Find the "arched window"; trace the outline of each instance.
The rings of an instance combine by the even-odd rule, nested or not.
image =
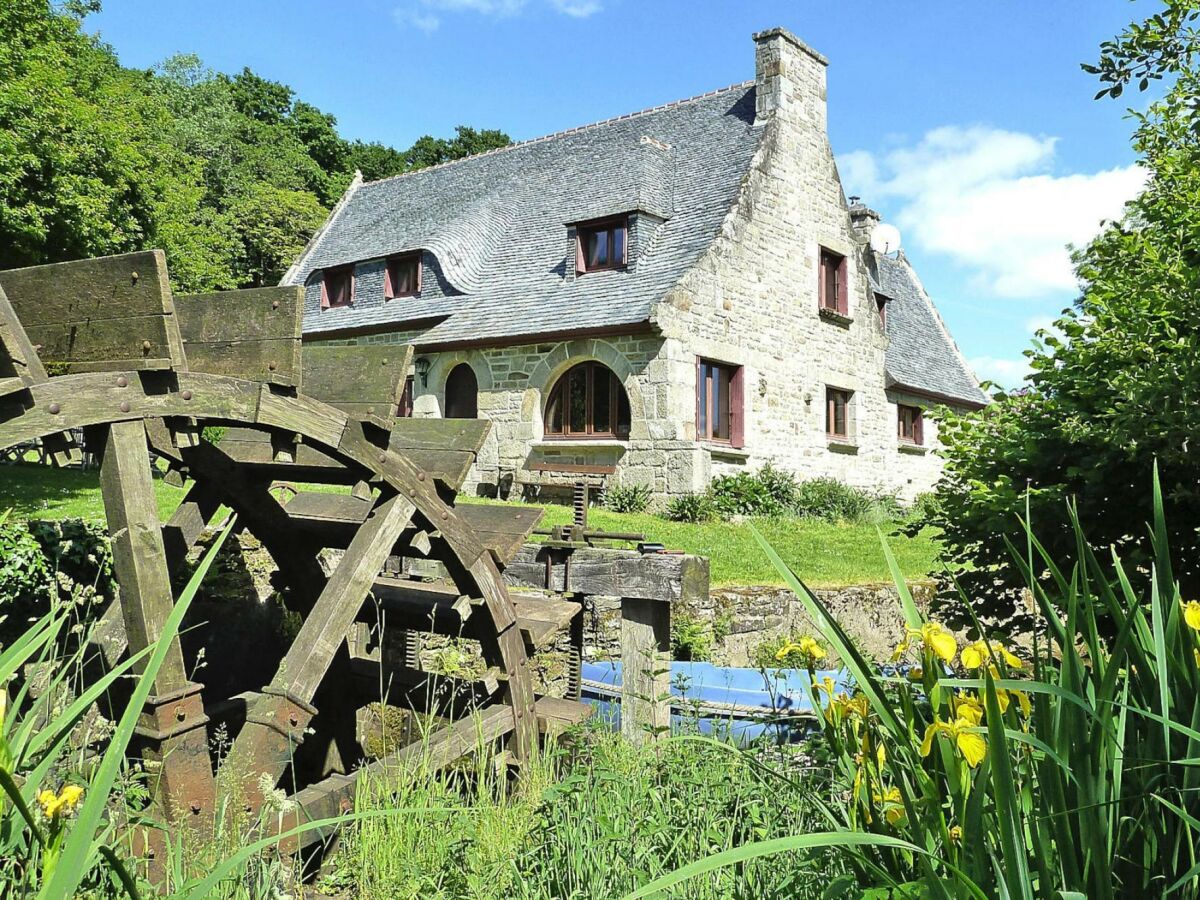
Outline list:
[[[447,379],[445,393],[445,418],[478,418],[478,389],[476,376],[469,365],[462,363],[454,368]]]
[[[613,372],[601,363],[585,362],[572,367],[556,383],[550,393],[545,416],[545,433],[546,437],[573,438],[628,438],[631,420],[629,401],[622,385]]]

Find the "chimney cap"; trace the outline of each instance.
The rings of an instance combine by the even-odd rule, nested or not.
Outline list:
[[[777,37],[781,38],[808,55],[822,65],[828,66],[829,59],[802,41],[786,28],[780,27],[775,27],[752,34],[756,43],[760,44]]]

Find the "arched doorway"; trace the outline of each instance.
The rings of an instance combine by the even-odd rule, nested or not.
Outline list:
[[[466,418],[473,419],[478,417],[478,385],[474,370],[468,365],[462,362],[453,369],[447,379],[445,393],[445,418]]]

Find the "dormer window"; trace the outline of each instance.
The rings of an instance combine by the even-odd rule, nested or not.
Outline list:
[[[626,263],[628,217],[600,221],[577,226],[576,274],[604,270],[622,268]]]
[[[322,276],[321,289],[321,308],[325,309],[348,306],[352,304],[354,291],[354,265],[324,269]]]
[[[384,291],[385,299],[390,299],[419,295],[421,288],[421,259],[419,253],[409,253],[388,258],[386,262]]]

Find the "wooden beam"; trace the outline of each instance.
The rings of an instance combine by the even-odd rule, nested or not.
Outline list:
[[[295,748],[303,739],[304,731],[316,711],[310,703],[343,643],[362,606],[369,589],[383,566],[397,537],[415,512],[415,505],[403,495],[394,494],[381,500],[351,543],[301,627],[270,685],[249,712],[246,723],[235,739],[222,770],[222,796],[238,796],[255,811],[261,805],[263,794],[259,776],[266,772],[276,782],[290,762]]]
[[[556,549],[537,544],[525,544],[504,569],[504,578],[510,585],[589,595],[637,598],[676,602],[703,598],[707,595],[709,584],[709,564],[707,558],[682,554],[644,554],[634,551],[594,548]]]
[[[670,603],[634,598],[621,598],[621,649],[622,673],[621,712],[621,730],[624,737],[635,743],[642,743],[670,732]]]
[[[303,312],[303,288],[298,286],[280,286],[177,296],[175,305],[190,370],[291,386],[301,389],[301,324]]]

